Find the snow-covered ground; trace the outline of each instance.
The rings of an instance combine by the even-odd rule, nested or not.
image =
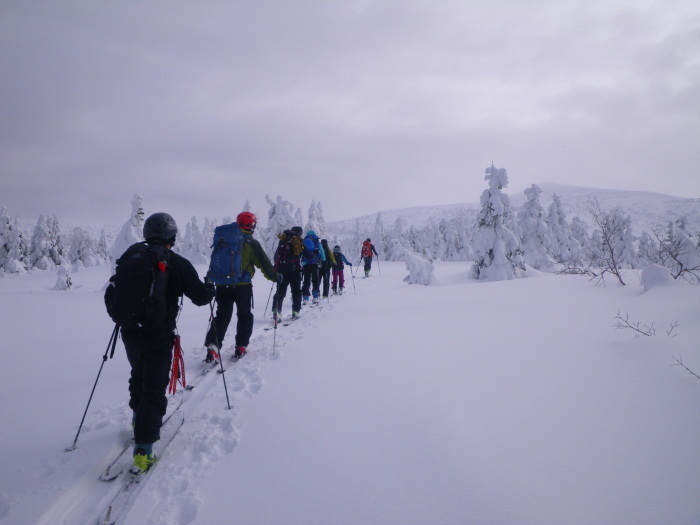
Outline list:
[[[256,326],[249,355],[225,374],[232,410],[227,405],[221,374],[207,374],[184,402],[186,423],[151,473],[123,523],[134,524],[528,524],[696,524],[700,522],[700,380],[676,364],[675,357],[700,374],[700,287],[680,284],[653,287],[646,293],[632,275],[627,286],[597,286],[583,277],[544,275],[502,282],[478,282],[467,280],[467,263],[436,263],[434,286],[406,285],[404,263],[375,263],[371,279],[348,279],[346,293],[315,309],[305,309],[297,323],[269,332],[263,315],[271,284],[256,274]],[[55,271],[0,278],[0,344],[4,353],[0,376],[3,422],[0,426],[0,524],[93,524],[117,484],[98,481],[99,471],[130,430],[127,402],[128,366],[120,340],[114,360],[106,361],[75,452],[63,452],[72,443],[112,329],[101,301],[108,270],[103,266],[73,274],[73,289],[54,292]],[[199,371],[209,311],[186,302],[179,325],[186,356],[187,376],[192,382]],[[653,337],[613,328],[618,311],[632,321],[655,326]]]

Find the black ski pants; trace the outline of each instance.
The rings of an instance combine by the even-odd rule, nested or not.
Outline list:
[[[319,279],[319,268],[318,264],[311,263],[303,266],[303,284],[302,295],[308,298],[312,293],[314,298],[318,298],[320,294]]]
[[[153,443],[159,439],[162,420],[167,408],[166,389],[168,385],[174,342],[174,334],[172,330],[163,330],[152,332],[142,332],[130,330],[122,330],[122,337],[131,369],[129,384],[130,401],[129,406],[135,412],[134,431],[135,444],[148,444]]]
[[[254,316],[252,312],[253,300],[253,290],[252,283],[245,284],[216,286],[216,301],[217,305],[215,318],[206,336],[205,345],[216,344],[218,348],[222,349],[222,344],[232,317],[234,303],[236,307],[237,323],[235,341],[235,345],[247,347],[253,330]]]
[[[288,286],[291,290],[292,302],[292,310],[298,312],[301,310],[302,294],[301,288],[302,284],[302,273],[300,269],[296,269],[291,272],[282,273],[283,279],[281,283],[277,285],[277,290],[273,299],[273,307],[280,315],[282,311],[282,305],[286,295]]]
[[[319,270],[319,274],[321,283],[322,295],[324,297],[328,297],[329,293],[330,286],[331,272],[331,263],[324,262],[321,266]]]

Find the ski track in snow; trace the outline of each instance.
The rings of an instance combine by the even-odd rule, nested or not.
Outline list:
[[[318,326],[332,311],[335,303],[349,294],[346,288],[344,295],[333,295],[318,306],[302,306],[302,317],[288,326],[280,326],[275,330],[264,330],[270,323],[269,316],[257,316],[248,354],[236,363],[230,363],[235,348],[233,344],[223,349],[222,357],[225,366],[231,364],[225,375],[231,411],[227,407],[222,375],[213,371],[202,375],[203,366],[200,361],[204,350],[195,347],[185,353],[188,384],[197,383],[193,390],[186,391],[178,384],[178,393],[169,397],[168,414],[177,406],[178,396],[188,396],[180,409],[185,411],[185,423],[163,455],[158,465],[143,482],[143,487],[120,522],[126,524],[151,524],[184,525],[194,520],[203,501],[199,487],[209,468],[222,457],[234,452],[241,432],[241,423],[237,420],[247,401],[264,388],[267,369],[271,362],[284,357],[284,350],[289,344],[302,340],[306,332]],[[116,434],[113,445],[98,462],[92,457],[93,468],[81,476],[70,486],[50,485],[53,474],[60,475],[64,479],[73,479],[64,469],[71,469],[72,454],[63,454],[53,463],[44,467],[41,476],[51,488],[49,492],[59,496],[36,522],[42,525],[82,523],[89,515],[89,522],[97,522],[104,508],[120,487],[119,481],[98,482],[99,474],[111,457],[117,454],[131,434],[130,429],[118,428],[131,419],[128,406],[119,405],[95,410],[89,413],[82,430],[81,440],[86,441],[89,434],[99,431]],[[0,518],[9,512],[12,503],[0,500]],[[291,309],[291,297],[287,294],[283,322],[287,322]],[[230,341],[235,333],[235,313],[227,337]],[[362,286],[356,282],[358,292]]]

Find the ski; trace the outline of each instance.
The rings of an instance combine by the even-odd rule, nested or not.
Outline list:
[[[181,410],[176,410],[163,426],[161,429],[161,438],[157,443],[158,452],[161,456],[147,472],[135,472],[129,469],[122,478],[123,483],[114,497],[100,515],[97,525],[113,525],[122,517],[129,508],[147,480],[149,475],[158,465],[166,448],[172,441],[184,423],[184,412]]]
[[[132,462],[132,455],[127,453],[131,451],[134,444],[134,439],[132,434],[126,442],[124,446],[117,456],[104,468],[100,475],[100,480],[105,481],[112,481],[119,477],[122,473],[130,467]],[[181,396],[180,400],[163,421],[162,427],[165,427],[176,413],[181,407],[184,401],[184,396]]]

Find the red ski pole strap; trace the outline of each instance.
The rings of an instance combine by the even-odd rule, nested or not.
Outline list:
[[[185,369],[183,355],[180,343],[180,336],[176,334],[174,341],[174,351],[170,381],[168,391],[171,395],[176,392],[178,380],[184,389],[186,386]]]

